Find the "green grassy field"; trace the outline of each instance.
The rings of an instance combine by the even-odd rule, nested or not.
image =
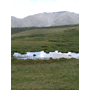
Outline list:
[[[16,30],[15,32],[13,31],[11,37],[11,86],[12,90],[79,90],[79,60],[77,59],[71,58],[73,59],[67,59],[63,58],[58,60],[57,59],[53,60],[52,59],[48,60],[17,60],[17,59],[13,57],[13,53],[16,52],[22,53],[23,54],[26,52],[42,51],[43,49],[46,53],[47,52],[58,50],[60,52],[69,52],[67,51],[79,53],[79,25],[71,25],[73,26],[68,25],[70,26],[66,26],[46,27],[38,28],[30,29],[30,30],[26,28],[22,29],[15,28]],[[13,30],[15,29],[11,29]],[[20,31],[17,31],[18,30]]]
[[[11,37],[25,36],[33,34],[48,34],[52,33],[63,32],[64,30],[73,29],[78,29],[79,25],[77,24],[75,25],[70,25],[60,26],[46,27],[28,27],[24,28],[26,27],[22,28],[11,28],[11,35],[12,33]]]
[[[12,85],[11,89],[14,90],[79,90],[79,61],[75,59],[72,59],[68,60],[65,59],[61,60],[57,60],[51,61],[53,60],[45,61],[31,61],[33,62],[32,64],[29,60],[24,62],[25,61],[21,61],[17,62],[13,61],[11,66],[12,72],[11,70],[12,75],[11,80],[11,87]]]
[[[24,54],[22,53],[33,51],[40,51],[44,50],[46,52],[54,51],[57,50],[61,52],[67,52],[69,51],[78,53],[79,51],[79,26],[74,26],[73,28],[71,27],[65,27],[63,31],[62,28],[52,28],[52,29],[50,28],[49,30],[47,29],[41,29],[36,31],[34,30],[31,31],[31,30],[27,32],[28,31],[20,32],[22,33],[12,34],[11,37],[11,56],[14,57],[12,56],[14,52],[18,52]],[[51,30],[52,30],[53,33],[50,32],[52,31],[48,31]],[[22,34],[23,33],[25,34]]]
[[[78,24],[75,25],[68,25],[56,26],[44,27],[21,27],[11,28],[11,34],[20,33],[18,32],[29,31],[27,30],[31,31],[29,30],[33,31],[31,30],[37,30],[38,28],[38,30],[42,29],[40,30],[46,29],[50,30],[48,29],[53,29],[60,28],[58,29],[63,28],[68,28],[73,27],[71,28],[78,26]]]

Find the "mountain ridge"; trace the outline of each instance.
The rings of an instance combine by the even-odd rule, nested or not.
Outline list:
[[[31,15],[30,15],[21,19],[22,18],[17,18],[13,16],[11,16],[11,27],[34,27],[32,26],[41,27],[45,26],[43,27],[51,26],[66,25],[75,24],[79,24],[79,14],[72,12],[64,11],[60,11],[62,12],[57,12],[47,13],[47,12]]]

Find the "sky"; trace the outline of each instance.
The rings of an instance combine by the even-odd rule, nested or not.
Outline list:
[[[39,13],[48,12],[52,12],[67,11],[74,12],[79,14],[79,0],[11,0],[11,16],[14,16],[18,18],[23,18],[27,16],[32,15]]]
[[[18,18],[23,18],[27,16],[32,15],[39,13],[48,12],[54,12],[63,11],[67,11],[74,12],[79,14],[79,0],[11,0],[11,16],[14,16]]]

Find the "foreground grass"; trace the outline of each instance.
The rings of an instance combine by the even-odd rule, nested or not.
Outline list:
[[[40,61],[36,60],[38,61],[22,60],[16,60],[16,59],[12,61],[11,70],[11,80],[12,90],[79,90],[79,60],[75,59],[66,59],[56,60]],[[32,62],[34,63],[31,63]]]

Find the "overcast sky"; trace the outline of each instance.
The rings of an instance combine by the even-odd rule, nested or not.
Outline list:
[[[29,15],[38,14],[36,13],[51,12],[66,11],[74,12],[79,14],[79,0],[11,0],[11,16],[14,16],[18,18],[23,18]]]

